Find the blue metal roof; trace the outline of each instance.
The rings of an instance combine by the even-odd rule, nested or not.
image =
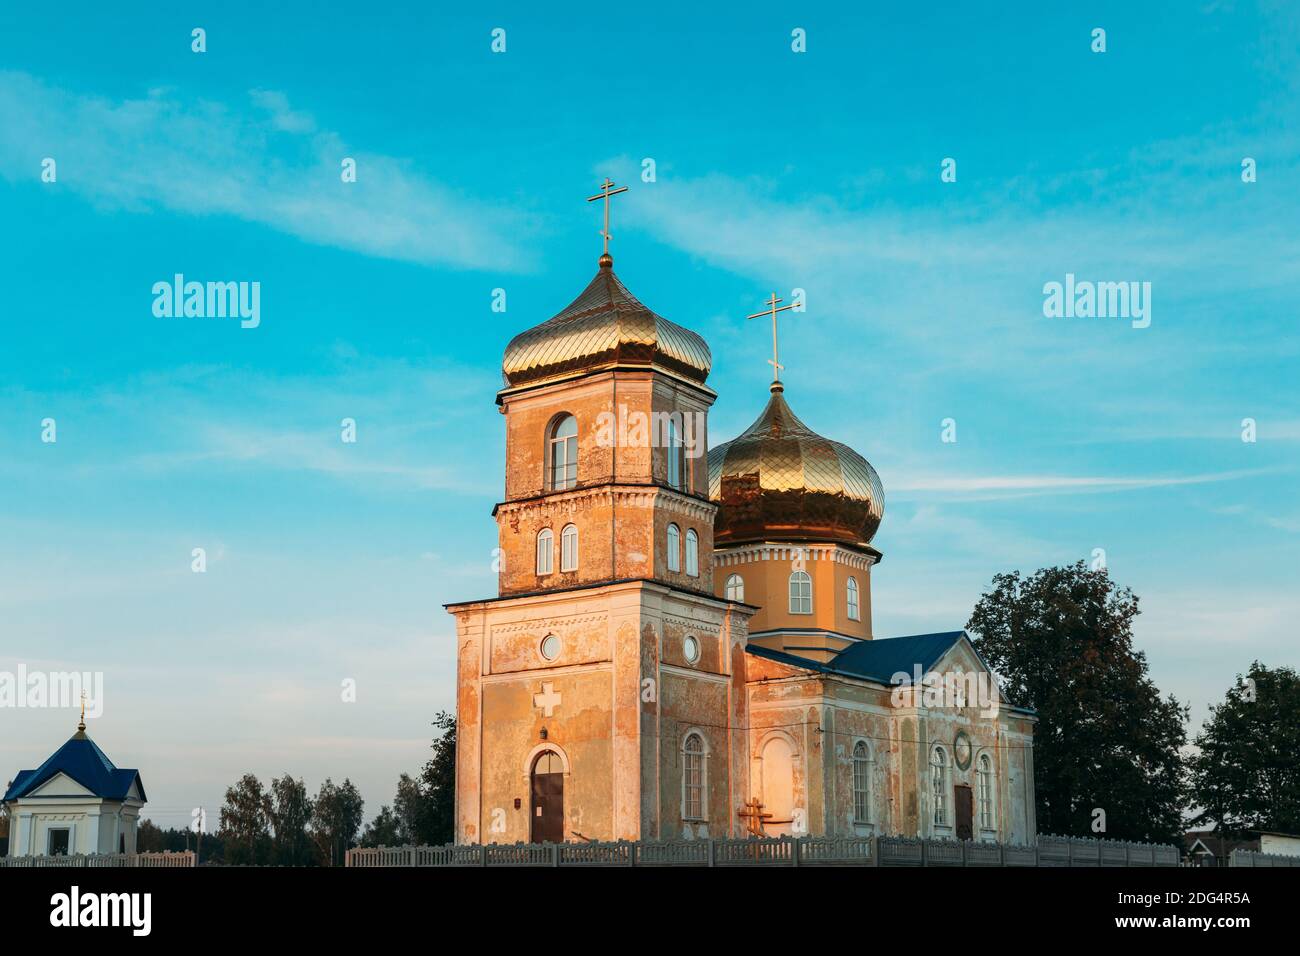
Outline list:
[[[859,641],[845,648],[825,663],[805,657],[752,644],[747,645],[745,652],[791,666],[820,673],[835,674],[868,680],[885,685],[893,685],[894,674],[905,673],[910,684],[917,666],[925,675],[956,644],[963,639],[970,640],[965,630]],[[1035,710],[1003,702],[1007,709],[1033,716]],[[976,650],[975,655],[987,669],[989,667]]]
[[[20,771],[2,798],[6,802],[29,795],[61,772],[100,798],[120,800],[126,798],[134,782],[142,799],[146,797],[137,769],[118,769],[91,739],[79,731],[37,769]]]
[[[747,652],[783,663],[820,672],[837,673],[869,680],[887,685],[893,684],[893,675],[902,672],[911,677],[917,665],[923,673],[932,668],[952,646],[966,636],[964,631],[956,631],[854,642],[825,663],[752,644],[747,646]]]

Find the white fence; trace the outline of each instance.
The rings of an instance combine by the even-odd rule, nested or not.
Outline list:
[[[1031,846],[974,841],[932,840],[897,837],[831,838],[710,839],[691,841],[628,841],[546,844],[501,844],[357,848],[347,851],[346,867],[407,867],[430,866],[464,867],[659,866],[808,866],[1105,867],[1177,867],[1180,862],[1180,851],[1173,845],[1044,836]]]
[[[147,853],[0,857],[0,867],[21,868],[124,868],[143,867],[190,868],[195,866],[195,855],[193,851]]]
[[[1233,867],[1300,867],[1300,856],[1291,856],[1265,853],[1241,849],[1234,849],[1230,854],[1228,866]]]

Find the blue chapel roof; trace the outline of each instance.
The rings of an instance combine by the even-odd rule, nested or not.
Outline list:
[[[7,802],[29,795],[61,772],[100,798],[120,800],[126,798],[134,782],[142,800],[146,797],[137,769],[119,769],[83,731],[78,731],[37,769],[20,771],[4,794],[3,801]]]

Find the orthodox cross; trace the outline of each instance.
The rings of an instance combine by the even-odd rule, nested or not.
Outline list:
[[[769,300],[765,302],[770,308],[746,317],[752,319],[770,315],[772,323],[773,349],[773,358],[767,363],[773,365],[773,382],[779,382],[779,371],[785,367],[779,364],[778,345],[777,314],[782,311],[793,309],[795,304],[786,305],[778,307],[777,303],[784,301],[773,292]]]
[[[86,693],[83,688],[80,695],[81,701],[81,715],[78,727],[79,731],[84,732],[85,728],[84,719],[85,711]]]
[[[772,818],[773,814],[763,812],[763,805],[755,796],[745,803],[738,811],[738,815],[746,820],[748,832],[752,835],[760,837],[765,836],[764,823],[768,819]]]
[[[628,191],[628,186],[614,188],[615,184],[607,177],[600,187],[601,192],[594,196],[588,198],[587,202],[591,202],[604,199],[604,226],[601,234],[604,240],[603,258],[608,256],[608,244],[611,237],[609,229],[609,221],[610,197]]]

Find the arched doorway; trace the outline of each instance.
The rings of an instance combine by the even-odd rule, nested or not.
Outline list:
[[[783,736],[778,734],[768,738],[761,751],[761,788],[764,811],[772,815],[763,828],[768,836],[780,836],[791,834],[794,812],[794,752],[790,742]]]
[[[544,750],[537,755],[532,765],[530,777],[531,802],[530,809],[530,841],[536,843],[548,842],[555,843],[563,842],[565,834],[564,819],[564,767],[561,757],[554,750]]]

